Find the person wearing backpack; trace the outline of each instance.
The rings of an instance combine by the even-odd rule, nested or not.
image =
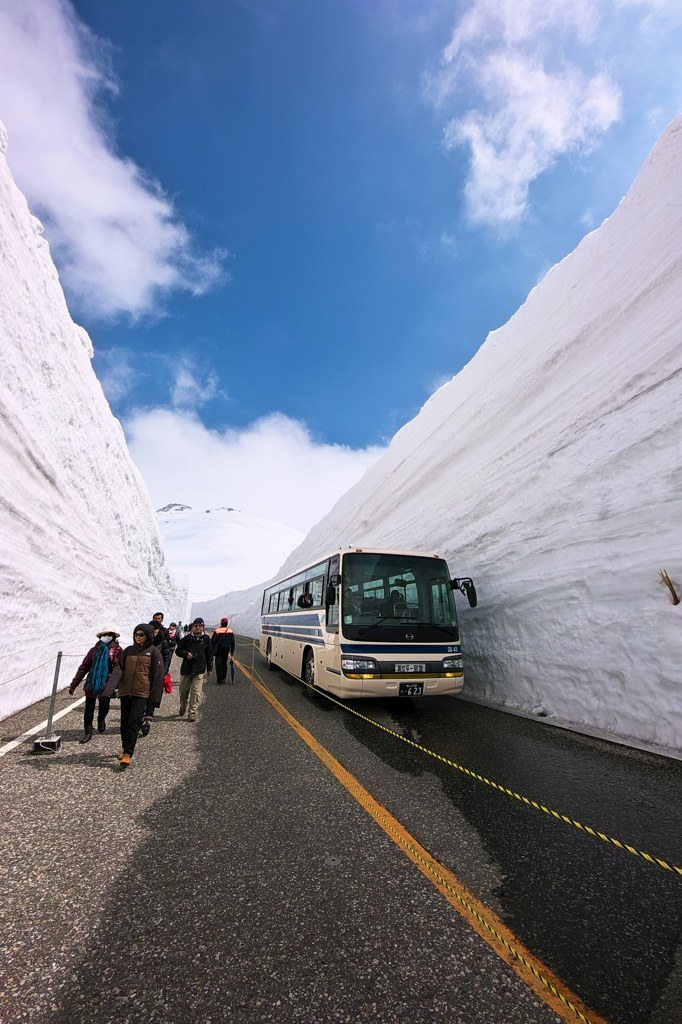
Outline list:
[[[73,696],[80,682],[87,676],[84,686],[85,701],[84,716],[84,732],[79,742],[83,744],[92,740],[95,705],[99,702],[97,725],[98,733],[104,733],[106,728],[105,722],[109,709],[115,685],[115,678],[112,674],[119,661],[123,649],[116,642],[120,634],[112,628],[104,628],[96,634],[98,643],[88,651],[69,686],[69,695]]]
[[[214,654],[217,685],[224,684],[227,678],[227,671],[228,659],[232,663],[235,650],[235,636],[233,631],[228,625],[228,619],[223,617],[218,628],[213,631],[212,644]]]

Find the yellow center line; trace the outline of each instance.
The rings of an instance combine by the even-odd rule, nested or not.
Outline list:
[[[262,682],[240,663],[236,662],[240,670],[354,798],[419,869],[447,901],[464,918],[503,961],[508,964],[545,1004],[564,1021],[571,1024],[578,1020],[586,1024],[607,1024],[605,1019],[593,1012],[548,968],[527,949],[514,934],[495,914],[464,887],[457,877],[435,859],[404,827],[390,812],[375,800],[372,796],[277,699]]]
[[[329,702],[397,740],[489,787],[499,793],[515,799],[530,808],[540,811],[557,821],[572,827],[621,851],[626,852],[652,865],[657,866],[682,878],[682,866],[672,864],[664,859],[650,854],[614,837],[609,836],[602,832],[570,817],[466,767],[428,748],[374,720],[339,700],[326,691],[316,691]],[[303,680],[299,681],[309,689],[315,689]],[[259,649],[254,641],[254,649]]]

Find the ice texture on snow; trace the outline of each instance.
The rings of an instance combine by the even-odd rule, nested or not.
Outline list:
[[[682,605],[675,606],[657,574],[663,567],[682,588],[682,176],[682,116],[668,127],[617,210],[544,278],[509,322],[491,335],[468,365],[430,398],[417,416],[396,434],[387,452],[312,530],[276,576],[285,575],[337,546],[369,546],[432,550],[446,556],[453,574],[473,576],[479,592],[478,609],[458,603],[466,661],[465,693],[499,706],[529,712],[541,707],[547,719],[661,749],[682,750]],[[261,587],[194,607],[210,620],[215,608],[231,604],[235,630],[258,636]]]
[[[186,596],[166,568],[155,516],[144,484],[129,455],[121,427],[112,414],[91,365],[92,345],[87,333],[72,322],[42,228],[13,182],[5,158],[6,132],[0,124],[0,435],[0,614],[4,627],[0,632],[0,719],[48,694],[51,689],[57,650],[65,652],[60,682],[66,685],[102,626],[114,626],[129,644],[133,625],[161,609],[175,615],[185,608]]]

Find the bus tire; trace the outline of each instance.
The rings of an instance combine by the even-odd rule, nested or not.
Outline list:
[[[268,669],[273,671],[278,669],[278,667],[275,663],[272,657],[272,640],[269,638],[267,642],[266,651],[266,660]]]
[[[310,693],[315,693],[317,689],[315,678],[315,660],[313,651],[308,649],[304,657],[303,676],[303,680],[307,687]]]

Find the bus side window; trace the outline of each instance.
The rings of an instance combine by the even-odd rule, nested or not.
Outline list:
[[[315,607],[320,607],[323,603],[323,591],[324,577],[317,577],[310,583],[310,591],[312,598],[312,605]]]

